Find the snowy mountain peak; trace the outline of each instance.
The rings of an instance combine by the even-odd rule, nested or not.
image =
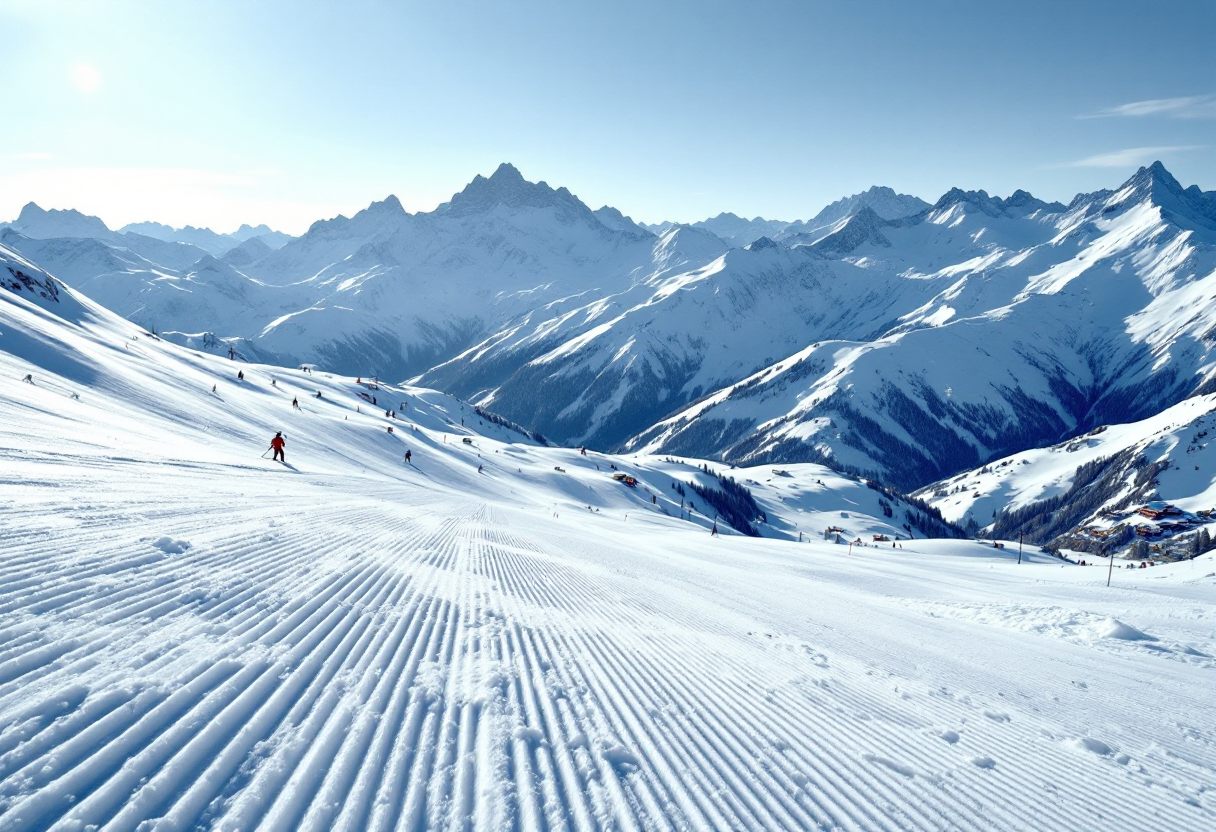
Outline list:
[[[1056,202],[1049,203],[1035,197],[1025,190],[1019,189],[1002,202],[1007,211],[1011,210],[1020,213],[1032,213],[1036,211],[1043,211],[1051,213],[1058,213],[1063,211],[1067,208],[1062,203]]]
[[[695,223],[694,227],[709,231],[732,246],[743,247],[762,237],[776,238],[791,224],[786,221],[768,220],[758,216],[750,220],[728,212],[723,212],[713,218]]]
[[[1103,212],[1108,213],[1148,201],[1162,209],[1167,219],[1184,224],[1188,221],[1216,231],[1216,192],[1204,192],[1194,185],[1185,189],[1159,160],[1146,167],[1142,167],[1114,192],[1100,192],[1093,195],[1091,201],[1102,199]]]
[[[592,212],[596,218],[609,229],[614,231],[631,233],[643,237],[653,236],[653,232],[647,230],[617,209],[606,205]]]
[[[999,206],[995,204],[993,199],[983,189],[971,191],[961,189],[953,186],[949,191],[942,195],[932,207],[932,212],[939,212],[961,204],[973,206],[985,213],[994,216],[999,215],[1000,211]]]
[[[251,226],[244,222],[237,230],[230,235],[235,238],[244,241],[254,237],[280,233],[275,231],[263,223],[256,226]]]
[[[502,163],[489,178],[478,175],[460,192],[453,196],[450,202],[437,209],[435,213],[456,218],[485,213],[500,205],[513,210],[528,209],[554,209],[560,221],[569,224],[578,219],[596,226],[601,224],[590,209],[564,187],[553,189],[545,182],[532,183],[525,179],[516,168],[508,163]]]
[[[124,234],[133,233],[162,240],[170,240],[177,229],[165,224],[153,221],[143,221],[145,222],[130,223],[120,228],[119,232]]]
[[[730,247],[725,241],[706,229],[687,225],[672,225],[660,234],[654,245],[653,252],[654,263],[659,270],[672,269],[682,265],[706,263],[715,259],[728,251]]]
[[[29,238],[44,239],[67,237],[84,237],[109,238],[115,235],[100,218],[84,214],[74,209],[43,209],[32,201],[24,206],[17,220],[9,225]]]
[[[262,235],[250,237],[238,246],[225,254],[222,259],[225,263],[238,268],[242,268],[258,261],[269,255],[273,249],[265,241]]]
[[[839,221],[868,207],[883,219],[896,219],[916,214],[929,208],[929,204],[917,197],[898,193],[888,186],[873,186],[863,192],[839,199],[825,207],[812,219],[803,224],[806,229],[823,227]]]
[[[1012,216],[1022,216],[1039,211],[1057,213],[1066,209],[1062,203],[1048,203],[1021,189],[1017,190],[1007,199],[989,195],[984,189],[969,191],[954,187],[942,196],[930,209],[930,213],[935,214],[959,205],[970,206],[991,217]]]
[[[782,248],[782,246],[765,235],[754,241],[744,248],[749,251],[759,251],[767,249],[772,249],[774,250]]]
[[[380,202],[373,201],[365,211],[366,213],[371,214],[403,215],[407,214],[400,200],[394,195],[390,195]]]
[[[518,169],[514,167],[511,163],[502,162],[491,176],[489,180],[500,183],[505,183],[528,184]]]
[[[865,206],[841,223],[837,229],[811,246],[814,251],[833,256],[842,256],[852,252],[863,244],[869,244],[884,248],[891,248],[891,243],[883,234],[881,229],[890,224],[869,207]]]

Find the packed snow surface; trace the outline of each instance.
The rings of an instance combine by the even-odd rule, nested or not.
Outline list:
[[[0,249],[5,263],[30,278],[26,287],[0,296],[0,829],[449,830],[1203,830],[1216,828],[1216,559],[1114,573],[1066,564],[1040,554],[960,540],[873,542],[884,526],[871,490],[812,466],[742,471],[770,518],[763,539],[709,534],[707,518],[682,514],[669,483],[693,479],[696,461],[611,456],[547,447],[432,390],[381,387],[327,374],[226,361],[162,342],[48,279],[28,262]],[[871,545],[837,545],[808,534],[830,521]],[[276,429],[287,435],[286,464],[259,459]],[[635,489],[611,480],[612,466],[639,479]]]

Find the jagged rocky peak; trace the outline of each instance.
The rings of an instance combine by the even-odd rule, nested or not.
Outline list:
[[[614,231],[630,233],[641,236],[653,236],[653,232],[647,230],[617,209],[606,205],[592,212],[603,225]]]
[[[992,199],[984,189],[969,191],[957,187],[953,187],[942,195],[932,207],[933,212],[949,208],[961,203],[975,206],[983,210],[990,210],[994,207]]]
[[[590,216],[592,212],[564,187],[553,189],[544,182],[531,183],[510,163],[502,163],[489,178],[478,175],[446,205],[441,207],[437,212],[456,217],[485,212],[498,205],[503,205],[512,208],[541,208],[556,207]]]
[[[374,201],[365,209],[357,213],[349,220],[340,216],[321,224],[317,222],[310,230],[310,234],[316,229],[323,229],[327,231],[340,231],[358,234],[374,234],[391,233],[412,216],[405,210],[400,201],[395,195],[390,195],[380,201]]]
[[[863,206],[860,210],[842,222],[836,230],[811,246],[812,250],[822,254],[835,255],[849,254],[863,244],[869,244],[884,248],[891,248],[891,242],[882,234],[882,229],[896,223],[884,219],[868,206]]]
[[[261,236],[255,236],[247,239],[238,246],[225,254],[222,260],[232,266],[241,267],[249,265],[261,259],[271,253],[274,249],[265,242]]]
[[[190,267],[190,271],[195,273],[206,271],[228,271],[228,266],[216,257],[208,253],[201,257]]]
[[[745,247],[749,251],[755,252],[765,250],[777,250],[784,247],[767,236],[762,236]]]
[[[233,232],[230,236],[244,241],[254,237],[275,233],[276,232],[264,223],[255,226],[251,226],[247,223],[242,223],[237,231]]]
[[[999,200],[1003,205],[1006,211],[1014,211],[1025,214],[1037,211],[1044,211],[1050,213],[1058,213],[1066,210],[1066,206],[1059,202],[1046,202],[1019,188],[1014,193],[1004,200]]]
[[[399,199],[394,195],[391,194],[383,200],[378,202],[373,201],[365,211],[370,214],[388,215],[403,215],[407,213],[403,207]]]
[[[654,260],[662,268],[685,262],[704,262],[714,259],[730,250],[730,245],[710,231],[699,227],[679,224],[670,226],[660,234],[654,244]]]
[[[84,214],[74,209],[44,209],[31,201],[23,207],[17,220],[11,223],[11,227],[28,237],[39,239],[62,237],[76,237],[109,238],[114,234],[100,218]]]
[[[130,223],[119,229],[120,233],[128,234],[133,233],[164,240],[172,237],[176,229],[168,225],[153,221]]]
[[[1142,167],[1120,187],[1113,192],[1099,192],[1089,197],[1091,203],[1101,200],[1103,212],[1107,213],[1148,201],[1162,209],[1167,219],[1177,222],[1192,223],[1216,231],[1216,191],[1204,192],[1195,185],[1185,189],[1159,160],[1146,167]]]
[[[898,219],[919,213],[929,208],[929,204],[915,196],[898,193],[888,186],[873,186],[863,192],[839,199],[825,207],[812,220],[792,224],[790,231],[825,227],[854,214],[864,208],[870,208],[883,219]]]
[[[693,223],[695,227],[708,230],[732,246],[743,248],[762,237],[776,238],[789,226],[789,222],[777,220],[768,220],[759,216],[748,219],[729,212],[723,212],[713,218]]]
[[[969,191],[954,187],[941,197],[930,209],[931,213],[948,209],[959,204],[971,206],[990,216],[1023,216],[1039,211],[1050,213],[1057,213],[1066,210],[1066,206],[1057,202],[1048,203],[1035,197],[1025,190],[1018,189],[1008,198],[991,196],[983,189]]]

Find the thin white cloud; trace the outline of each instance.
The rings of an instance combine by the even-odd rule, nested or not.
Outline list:
[[[1081,118],[1139,117],[1156,116],[1185,119],[1208,118],[1216,117],[1216,95],[1203,95],[1147,100],[1130,102],[1100,111]]]
[[[1063,167],[1127,168],[1150,163],[1162,157],[1182,152],[1204,149],[1202,145],[1178,145],[1174,146],[1156,146],[1128,148],[1095,155],[1064,164]]]

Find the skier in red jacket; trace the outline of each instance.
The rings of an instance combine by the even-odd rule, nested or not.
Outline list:
[[[271,447],[274,452],[272,459],[285,462],[285,455],[284,451],[285,443],[280,430],[271,441]]]

